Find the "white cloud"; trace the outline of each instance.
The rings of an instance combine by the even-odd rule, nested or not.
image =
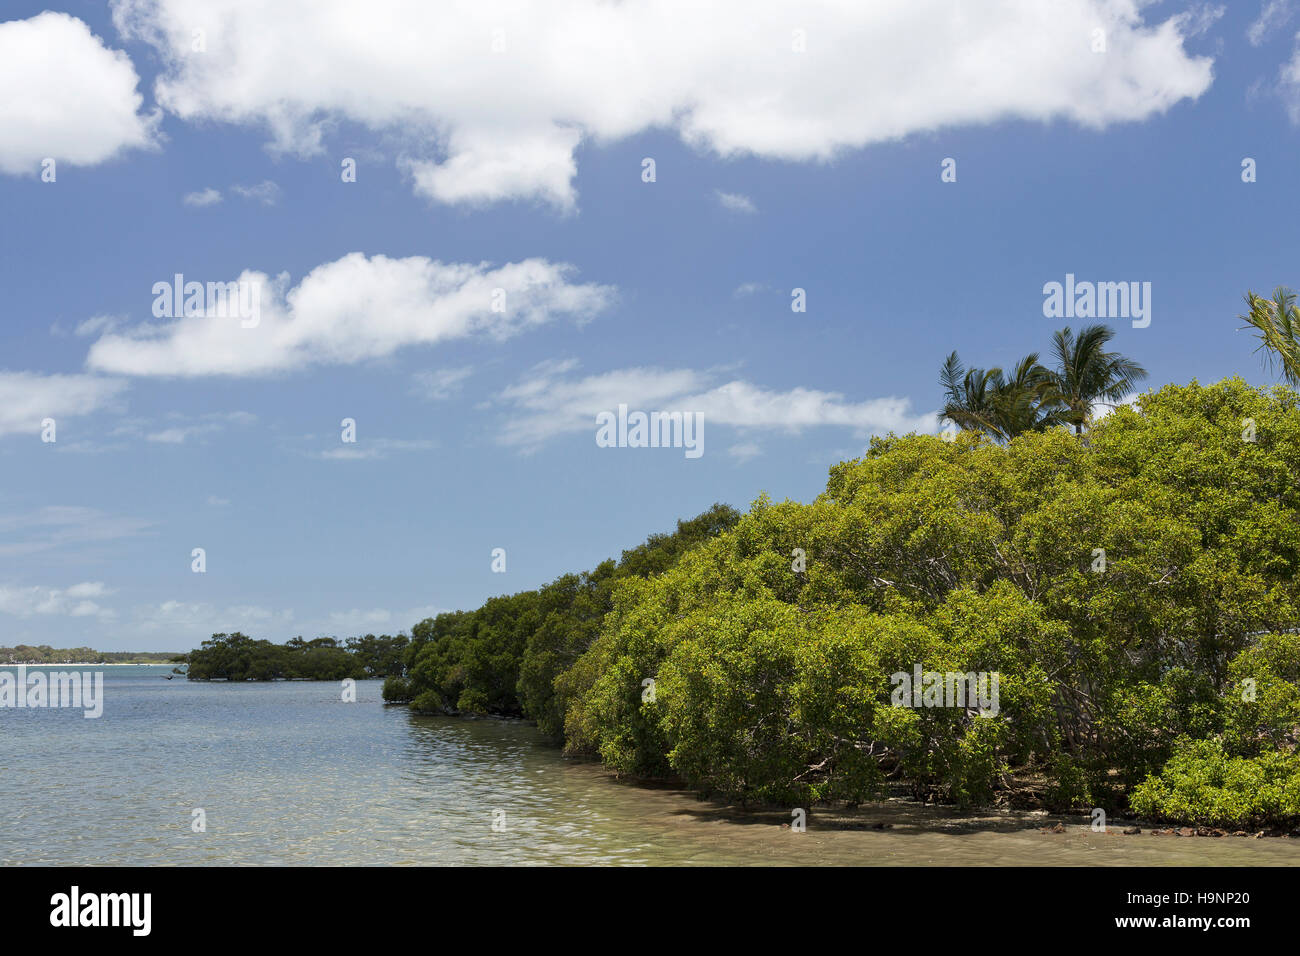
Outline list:
[[[396,634],[400,632],[409,632],[411,627],[423,619],[435,616],[444,610],[430,605],[394,612],[386,608],[354,609],[330,613],[324,621],[315,622],[313,626],[304,629],[304,633],[336,636],[341,639],[372,633]]]
[[[211,187],[185,194],[182,200],[184,204],[195,207],[204,207],[220,203],[223,199],[220,191]]]
[[[60,374],[46,375],[30,372],[14,372],[0,371],[0,435],[24,433],[39,437],[43,418],[53,418],[57,424],[62,416],[85,415],[110,405],[127,386],[124,381],[79,374],[72,375]]]
[[[413,392],[424,399],[431,401],[442,401],[450,398],[460,391],[464,381],[473,374],[473,369],[468,367],[433,370],[423,370],[413,375]]]
[[[150,433],[145,435],[145,440],[153,443],[172,444],[180,444],[185,442],[187,438],[214,430],[215,426],[186,426],[182,427],[173,427]]]
[[[572,182],[577,170],[573,152],[583,137],[578,129],[542,123],[542,129],[531,129],[528,125],[506,132],[459,128],[450,136],[447,148],[450,155],[443,163],[403,156],[400,165],[411,178],[416,193],[439,202],[483,204],[517,198],[535,197],[566,210],[574,209]]]
[[[96,315],[76,325],[74,332],[78,337],[84,337],[112,331],[121,321],[120,317],[109,315]]]
[[[595,430],[596,413],[616,410],[620,403],[641,411],[677,411],[701,413],[706,424],[753,429],[778,429],[794,433],[807,427],[826,426],[848,427],[861,434],[936,430],[934,414],[914,414],[907,399],[890,397],[857,402],[847,402],[842,394],[798,387],[785,391],[773,391],[738,380],[714,386],[715,374],[684,369],[628,368],[582,378],[566,377],[576,366],[575,361],[541,363],[522,381],[503,390],[498,401],[513,408],[499,437],[502,443],[531,451],[558,434]]]
[[[57,505],[17,514],[0,515],[0,557],[11,558],[55,551],[84,552],[88,546],[138,536],[153,526],[151,521],[110,515],[93,508]]]
[[[618,3],[590,0],[541,5],[488,0],[456,5],[454,16],[427,0],[371,0],[361,27],[352,0],[283,0],[274,4],[230,0],[113,0],[114,20],[125,35],[157,47],[165,68],[154,89],[159,103],[185,120],[255,125],[269,130],[273,150],[318,155],[331,128],[344,120],[394,134],[411,146],[402,163],[418,192],[443,203],[539,199],[568,210],[574,208],[575,149],[584,142],[609,143],[656,127],[674,130],[690,146],[724,156],[747,154],[782,160],[828,160],[840,152],[925,131],[1019,119],[1038,121],[1065,119],[1089,127],[1141,120],[1201,95],[1212,83],[1212,60],[1188,54],[1183,40],[1199,21],[1186,15],[1145,22],[1146,0],[989,0],[975,8],[945,0],[828,0],[814,5],[787,0],[664,0]],[[208,52],[190,56],[194,24],[204,24]],[[1095,29],[1106,31],[1107,53],[1091,52]],[[806,50],[797,53],[794,30],[804,31]],[[376,24],[400,24],[399,30],[380,31]]]
[[[324,460],[371,460],[386,459],[391,453],[396,452],[426,450],[435,446],[431,440],[406,440],[382,438],[359,440],[355,443],[341,444],[337,447],[321,451],[314,456]]]
[[[769,286],[765,283],[755,282],[746,282],[736,287],[732,295],[736,298],[745,298],[768,290]]]
[[[0,22],[0,172],[12,174],[35,173],[47,156],[61,163],[86,166],[103,162],[128,149],[153,146],[158,116],[139,113],[144,98],[137,90],[138,76],[125,53],[107,48],[80,19],[65,14],[46,11],[29,19]]]
[[[134,607],[132,614],[132,629],[144,633],[166,632],[177,644],[197,643],[215,633],[241,631],[255,638],[281,642],[299,634],[309,639],[319,636],[334,636],[343,639],[368,633],[389,633],[408,632],[414,623],[440,613],[442,609],[432,606],[423,606],[396,612],[383,608],[359,609],[331,612],[321,619],[300,620],[292,609],[278,610],[255,605],[233,605],[222,607],[206,602],[192,603],[173,600]]]
[[[748,214],[755,214],[759,211],[750,198],[742,194],[729,193],[716,189],[715,194],[718,201],[722,207],[730,211]]]
[[[1276,31],[1286,26],[1295,13],[1295,0],[1265,0],[1258,18],[1251,23],[1247,31],[1247,38],[1252,46],[1260,46]]]
[[[731,446],[727,449],[727,453],[741,463],[746,462],[762,454],[762,449],[756,442],[741,442]]]
[[[1089,414],[1094,422],[1105,418],[1118,408],[1123,407],[1139,408],[1139,403],[1143,393],[1137,392],[1130,392],[1115,403],[1097,402],[1092,403]]]
[[[1281,67],[1276,91],[1281,97],[1292,123],[1300,125],[1300,34],[1297,34],[1291,58]]]
[[[372,631],[377,628],[384,628],[394,620],[394,614],[387,609],[377,608],[368,611],[357,609],[341,612],[333,612],[329,614],[330,627],[335,634],[348,634],[352,636]]]
[[[244,198],[252,199],[268,206],[277,204],[281,192],[280,187],[274,181],[266,180],[253,186],[233,185],[231,191]]]
[[[84,582],[65,589],[42,587],[0,586],[0,613],[26,618],[39,615],[52,615],[76,617],[97,617],[103,620],[110,620],[116,613],[91,599],[104,597],[114,593],[101,582]]]
[[[1208,32],[1224,15],[1226,11],[1226,6],[1206,3],[1192,4],[1187,10],[1179,14],[1174,18],[1177,23],[1180,34],[1187,39],[1198,37]],[[1220,40],[1220,49],[1223,44]]]
[[[241,631],[255,637],[264,636],[254,631],[276,628],[288,628],[293,622],[293,610],[278,611],[254,605],[236,605],[220,608],[208,603],[189,603],[174,600],[134,607],[132,628],[136,631],[149,633],[166,630],[177,642],[187,637],[194,640],[205,639],[213,633]]]
[[[494,268],[487,264],[448,264],[418,256],[400,259],[354,253],[315,269],[289,290],[287,273],[272,281],[265,274],[246,271],[238,278],[260,290],[260,321],[249,329],[238,319],[196,315],[104,336],[92,345],[87,361],[91,368],[131,375],[170,376],[263,375],[315,365],[341,365],[385,357],[407,346],[428,345],[481,334],[501,341],[522,330],[567,315],[585,321],[609,306],[615,297],[612,287],[568,282],[572,267],[535,258]]]
[[[257,416],[249,412],[236,411],[232,412],[211,412],[195,417],[173,412],[166,416],[167,423],[163,428],[155,427],[149,419],[137,418],[122,419],[109,434],[113,437],[128,436],[143,439],[148,442],[164,444],[183,444],[191,437],[206,436],[223,432],[229,425],[248,426],[257,422]]]

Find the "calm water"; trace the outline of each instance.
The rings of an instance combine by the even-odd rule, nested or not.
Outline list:
[[[359,682],[357,703],[343,703],[337,683],[207,684],[162,679],[169,666],[105,667],[105,715],[89,721],[78,711],[0,709],[0,864],[772,864],[991,865],[1112,864],[1163,865],[1300,865],[1300,839],[1186,838],[1095,833],[1071,819],[1066,835],[1043,834],[1044,816],[1003,814],[973,817],[896,802],[866,807],[850,818],[813,817],[805,834],[780,828],[789,815],[739,813],[673,789],[651,789],[615,782],[597,766],[565,760],[524,723],[423,717],[381,703],[379,681]],[[191,833],[191,812],[206,810],[207,833]],[[493,832],[494,811],[504,812],[504,832]],[[854,829],[878,822],[894,823],[890,830]]]

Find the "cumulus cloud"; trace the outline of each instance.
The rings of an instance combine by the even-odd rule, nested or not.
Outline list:
[[[43,418],[53,418],[57,424],[61,416],[85,415],[110,405],[127,386],[124,381],[80,374],[61,374],[43,375],[38,373],[0,371],[0,435],[23,433],[39,436]]]
[[[223,608],[204,602],[194,603],[171,600],[153,604],[136,606],[132,612],[132,631],[150,633],[165,631],[174,640],[192,635],[205,638],[213,633],[240,631],[257,633],[262,637],[265,630],[275,628],[286,629],[293,623],[293,610],[275,610],[253,605],[234,605]]]
[[[237,0],[113,0],[114,20],[125,36],[153,44],[165,65],[154,92],[161,105],[186,120],[254,125],[269,131],[272,149],[306,156],[321,153],[331,127],[344,120],[399,134],[410,147],[402,163],[418,192],[445,203],[540,199],[567,210],[575,206],[576,148],[584,142],[609,143],[656,127],[674,130],[688,145],[723,156],[743,154],[797,161],[830,159],[840,152],[925,131],[1018,118],[1036,121],[1063,119],[1090,127],[1143,119],[1203,93],[1212,81],[1212,60],[1188,54],[1183,42],[1201,21],[1181,15],[1147,22],[1145,0],[990,0],[969,11],[951,0],[831,0],[810,4],[786,0],[661,0],[620,3],[574,0],[561,4],[521,4],[500,0],[456,4],[455,16],[425,0],[374,0],[365,7],[367,23],[401,25],[385,35],[359,28],[352,0],[295,0],[258,4]],[[196,23],[206,31],[207,55],[190,55]],[[1107,53],[1091,52],[1096,29],[1107,36]]]
[[[0,586],[0,612],[22,618],[50,615],[77,617],[97,617],[104,620],[112,619],[116,614],[93,599],[105,597],[114,593],[101,582],[83,582],[64,589],[32,586]]]
[[[682,411],[702,414],[707,425],[721,425],[747,429],[778,429],[794,434],[807,427],[833,426],[849,428],[860,434],[919,431],[934,432],[934,413],[916,414],[907,399],[891,397],[852,402],[839,393],[799,387],[783,391],[766,389],[738,379],[715,385],[716,373],[684,369],[628,368],[581,378],[569,376],[578,363],[572,360],[539,364],[523,380],[502,390],[497,402],[512,408],[498,439],[503,443],[530,451],[559,434],[595,430],[596,413],[616,410],[619,403],[641,411]],[[736,456],[742,458],[749,449],[742,442]]]
[[[428,345],[478,335],[500,340],[563,315],[585,321],[610,306],[615,294],[610,286],[571,283],[572,267],[534,258],[493,268],[488,264],[449,264],[419,256],[399,259],[353,253],[314,269],[291,289],[285,273],[272,280],[262,273],[245,271],[237,280],[260,292],[259,321],[251,328],[238,318],[220,317],[215,310],[105,335],[92,345],[87,360],[90,368],[141,376],[265,375],[315,365],[339,365],[386,357],[407,346]]]
[[[236,184],[231,187],[231,191],[244,198],[251,199],[265,205],[274,205],[278,202],[281,192],[280,187],[274,182],[267,179],[257,184],[248,186]]]
[[[211,187],[185,194],[182,200],[184,204],[194,207],[205,207],[219,203],[223,200],[220,191]]]
[[[138,77],[127,54],[107,48],[83,21],[66,14],[46,11],[29,19],[0,22],[0,168],[0,172],[12,174],[34,173],[47,156],[61,163],[86,166],[103,162],[128,149],[150,147],[154,143],[159,113],[141,113],[143,98],[137,90]]]

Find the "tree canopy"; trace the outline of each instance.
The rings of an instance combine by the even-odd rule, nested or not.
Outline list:
[[[423,708],[519,714],[533,718],[572,753],[594,753],[618,774],[678,776],[701,791],[754,801],[864,800],[892,782],[922,797],[965,803],[986,802],[1027,774],[1043,779],[1050,806],[1136,807],[1149,816],[1220,824],[1299,820],[1300,645],[1289,630],[1300,626],[1300,409],[1290,388],[1256,389],[1232,378],[1215,385],[1166,386],[1094,423],[1087,444],[1062,427],[1028,431],[1000,443],[970,430],[949,441],[923,434],[874,440],[864,457],[832,467],[825,492],[809,504],[758,498],[743,517],[717,511],[582,575],[567,575],[538,591],[493,599],[477,611],[443,615],[417,625],[406,653],[409,677],[390,682],[389,695]],[[915,670],[999,676],[997,713],[960,706],[898,706],[891,693],[895,675]]]

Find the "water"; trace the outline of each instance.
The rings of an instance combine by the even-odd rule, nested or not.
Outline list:
[[[103,718],[84,720],[81,711],[0,709],[0,864],[500,864],[1239,865],[1299,865],[1300,839],[1181,838],[1094,832],[1073,817],[1065,835],[1038,832],[1053,819],[1031,814],[966,815],[896,801],[865,807],[851,815],[815,814],[804,834],[781,828],[788,812],[748,813],[704,801],[677,789],[642,787],[616,781],[597,765],[566,760],[525,723],[415,716],[405,708],[382,706],[379,681],[358,682],[356,703],[343,703],[338,683],[207,684],[165,679],[169,666],[94,667],[106,676]],[[205,810],[207,832],[191,832],[192,810]],[[504,832],[493,832],[494,811],[504,812]],[[877,822],[893,823],[892,830],[869,829]]]

